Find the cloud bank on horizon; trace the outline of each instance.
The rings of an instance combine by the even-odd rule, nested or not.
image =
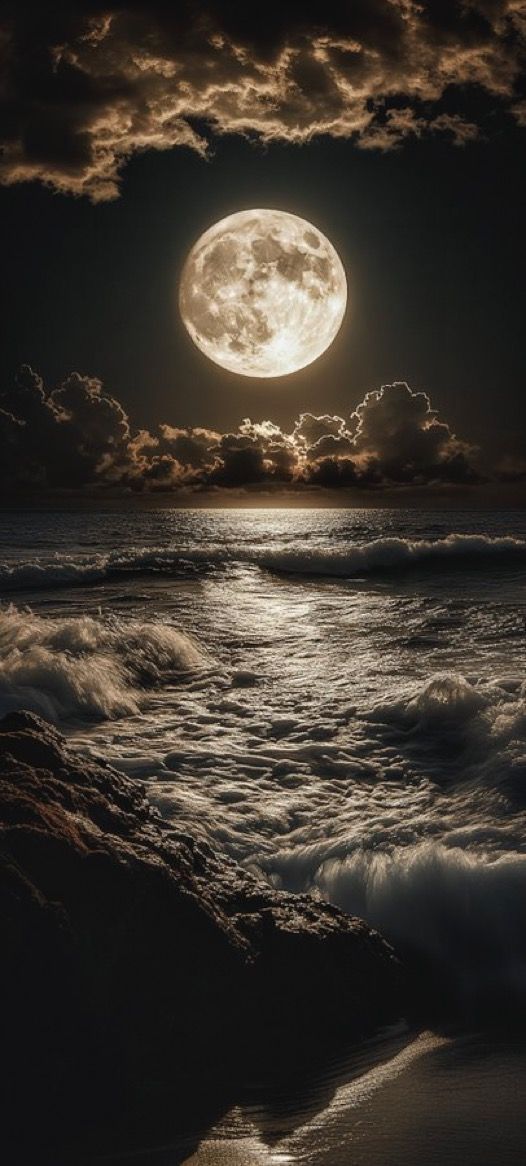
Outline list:
[[[304,143],[320,135],[353,140],[362,149],[391,150],[410,138],[443,133],[458,146],[483,135],[478,117],[467,111],[466,95],[485,99],[508,112],[518,125],[526,125],[526,97],[520,83],[526,48],[526,0],[356,0],[352,2],[307,0],[301,5],[283,5],[260,21],[249,5],[183,0],[177,4],[125,0],[122,5],[80,2],[65,6],[21,2],[4,4],[0,41],[3,79],[0,98],[0,183],[39,181],[65,194],[86,195],[96,203],[118,196],[120,175],[127,160],[138,152],[187,147],[207,157],[218,135],[235,134],[262,142]]]
[[[85,491],[130,493],[266,489],[280,490],[356,488],[370,490],[472,485],[482,480],[475,447],[457,437],[432,407],[426,392],[413,392],[405,382],[396,382],[367,393],[361,403],[349,416],[301,414],[288,433],[270,421],[243,420],[235,432],[222,433],[202,427],[182,428],[163,422],[154,435],[146,430],[133,431],[123,406],[105,391],[100,380],[74,372],[49,393],[39,375],[23,364],[12,387],[0,395],[0,445],[4,453],[0,469],[0,485],[4,495],[12,492]]]

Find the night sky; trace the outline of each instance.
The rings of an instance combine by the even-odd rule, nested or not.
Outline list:
[[[393,93],[389,109],[411,111],[430,125],[364,146],[359,134],[325,132],[305,141],[265,139],[261,132],[210,129],[200,112],[187,123],[210,143],[207,157],[185,143],[162,149],[129,149],[129,161],[120,160],[117,198],[78,188],[87,161],[70,159],[71,66],[59,96],[67,112],[62,125],[49,78],[38,89],[25,70],[35,15],[28,5],[19,19],[7,5],[8,27],[18,29],[19,43],[4,123],[12,141],[18,101],[21,141],[36,174],[5,167],[0,191],[5,331],[1,357],[4,410],[16,418],[14,379],[19,365],[28,364],[43,380],[42,394],[57,388],[72,371],[103,381],[103,392],[120,403],[132,427],[156,432],[158,424],[234,432],[243,418],[270,419],[288,433],[300,413],[349,415],[369,391],[400,381],[428,394],[433,407],[461,440],[481,447],[478,473],[501,476],[504,464],[518,481],[525,453],[524,302],[526,173],[518,64],[526,14],[519,3],[517,21],[501,40],[513,55],[513,75],[498,94],[482,84],[445,85],[436,102]],[[283,379],[251,380],[221,370],[197,350],[184,329],[177,310],[178,279],[187,251],[203,230],[230,212],[256,206],[279,208],[311,220],[330,238],[345,263],[350,303],[342,328],[332,347],[311,366]],[[239,29],[233,16],[231,37],[243,38],[247,51],[270,67],[284,44],[307,34],[284,21],[259,44],[255,29]],[[495,13],[512,5],[474,4],[483,45],[494,44]],[[130,19],[155,23],[157,42],[163,43],[170,6],[159,6],[156,18],[140,5],[130,5]],[[389,33],[379,20],[387,2],[370,5],[367,38],[390,49]],[[459,143],[453,132],[440,132],[431,122],[446,114],[471,128]],[[47,45],[55,43],[62,10],[47,5]],[[229,30],[228,15],[237,5],[215,5],[210,19]],[[308,77],[302,83],[314,119],[319,83]],[[450,47],[452,28],[466,32],[454,3],[444,37]],[[318,28],[330,6],[312,12],[312,29]],[[79,9],[71,43],[89,17]],[[346,11],[350,28],[359,5],[337,6]],[[33,117],[41,137],[35,147],[29,128]],[[75,116],[90,119],[84,97]],[[386,126],[386,102],[381,96],[380,126]],[[116,43],[130,37],[117,27]],[[39,482],[33,467],[28,480]]]

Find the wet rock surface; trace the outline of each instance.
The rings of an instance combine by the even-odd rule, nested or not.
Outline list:
[[[167,827],[148,803],[144,787],[103,764],[73,753],[57,730],[31,713],[11,713],[0,724],[0,897],[3,949],[1,998],[7,1137],[15,1150],[30,1142],[44,1150],[80,1140],[87,1158],[98,1144],[106,1145],[108,1128],[117,1143],[136,1136],[135,1127],[149,1121],[159,1095],[169,1096],[170,1124],[176,1130],[191,1124],[196,1096],[205,1121],[247,1081],[271,1080],[295,1072],[298,1065],[401,1015],[405,978],[391,947],[365,923],[309,896],[275,891],[190,836]]]

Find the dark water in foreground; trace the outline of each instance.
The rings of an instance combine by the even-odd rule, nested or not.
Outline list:
[[[0,516],[0,711],[28,707],[58,722],[78,749],[108,758],[129,775],[144,780],[157,808],[276,886],[322,895],[379,927],[399,948],[416,950],[435,970],[437,986],[447,976],[467,1003],[481,1002],[491,1024],[506,1000],[522,1012],[526,989],[526,516],[518,512],[326,511],[168,511]],[[312,1118],[273,1141],[273,1119],[236,1113],[191,1159],[195,1166],[268,1162],[345,1163],[523,1162],[525,1050],[495,1039],[437,1044],[427,1037],[351,1087],[344,1087]]]
[[[427,1032],[410,1042],[386,1034],[383,1044],[369,1047],[304,1090],[282,1090],[232,1110],[210,1131],[174,1145],[116,1160],[124,1166],[179,1166],[321,1166],[516,1166],[523,1162],[526,1136],[526,1108],[523,1101],[526,1082],[526,1042],[480,1035],[446,1038]]]

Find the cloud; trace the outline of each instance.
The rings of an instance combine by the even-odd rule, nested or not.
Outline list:
[[[189,470],[201,470],[214,464],[214,456],[221,439],[221,434],[217,432],[203,428],[179,428],[166,424],[161,424],[160,431],[163,444],[166,449],[178,462]]]
[[[41,377],[27,365],[23,365],[10,389],[0,397],[0,407],[11,420],[7,446],[8,451],[0,472],[8,484],[13,481],[19,485],[40,485],[50,488],[73,488],[85,486],[103,478],[118,481],[129,458],[130,431],[127,416],[118,401],[104,393],[100,381],[74,372],[57,388],[47,395]]]
[[[377,391],[368,392],[351,419],[355,424],[353,446],[364,477],[372,474],[373,478],[392,483],[466,482],[475,480],[476,476],[473,466],[475,449],[457,438],[446,423],[440,421],[426,392],[414,392],[403,382],[396,382]]]
[[[365,149],[393,149],[407,138],[447,132],[458,146],[476,138],[480,127],[463,117],[462,104],[468,86],[498,102],[524,125],[524,101],[518,85],[526,47],[526,0],[363,0],[347,4],[332,0],[283,5],[260,21],[249,5],[183,0],[177,5],[130,0],[123,4],[36,5],[7,3],[0,33],[2,72],[0,181],[9,184],[36,179],[64,193],[83,194],[98,202],[117,197],[122,166],[137,152],[186,147],[206,157],[216,135],[240,134],[262,142],[305,143],[320,134],[353,140]],[[461,106],[457,110],[439,108],[445,95]]]
[[[503,457],[498,463],[495,470],[498,480],[511,483],[518,482],[526,482],[526,458],[509,454]]]
[[[218,448],[216,464],[208,480],[215,485],[231,487],[259,484],[286,484],[292,482],[297,466],[298,459],[297,450],[291,438],[271,422],[253,423],[248,418],[241,423],[238,433],[230,433],[223,436]]]
[[[339,416],[327,415],[316,416],[311,413],[302,413],[295,425],[293,432],[293,439],[296,444],[303,447],[307,453],[321,440],[327,438],[339,438],[345,434],[345,420]]]
[[[368,393],[347,419],[337,415],[302,413],[287,433],[268,419],[258,422],[244,418],[236,431],[225,433],[202,427],[181,428],[163,422],[155,435],[146,430],[133,431],[123,406],[105,390],[99,379],[74,372],[49,392],[38,374],[24,364],[11,387],[0,396],[0,440],[4,454],[0,469],[0,480],[4,493],[70,491],[168,492],[222,489],[283,488],[297,491],[306,487],[374,489],[473,484],[479,480],[474,447],[456,437],[447,424],[439,419],[426,393],[413,391],[402,381]]]

